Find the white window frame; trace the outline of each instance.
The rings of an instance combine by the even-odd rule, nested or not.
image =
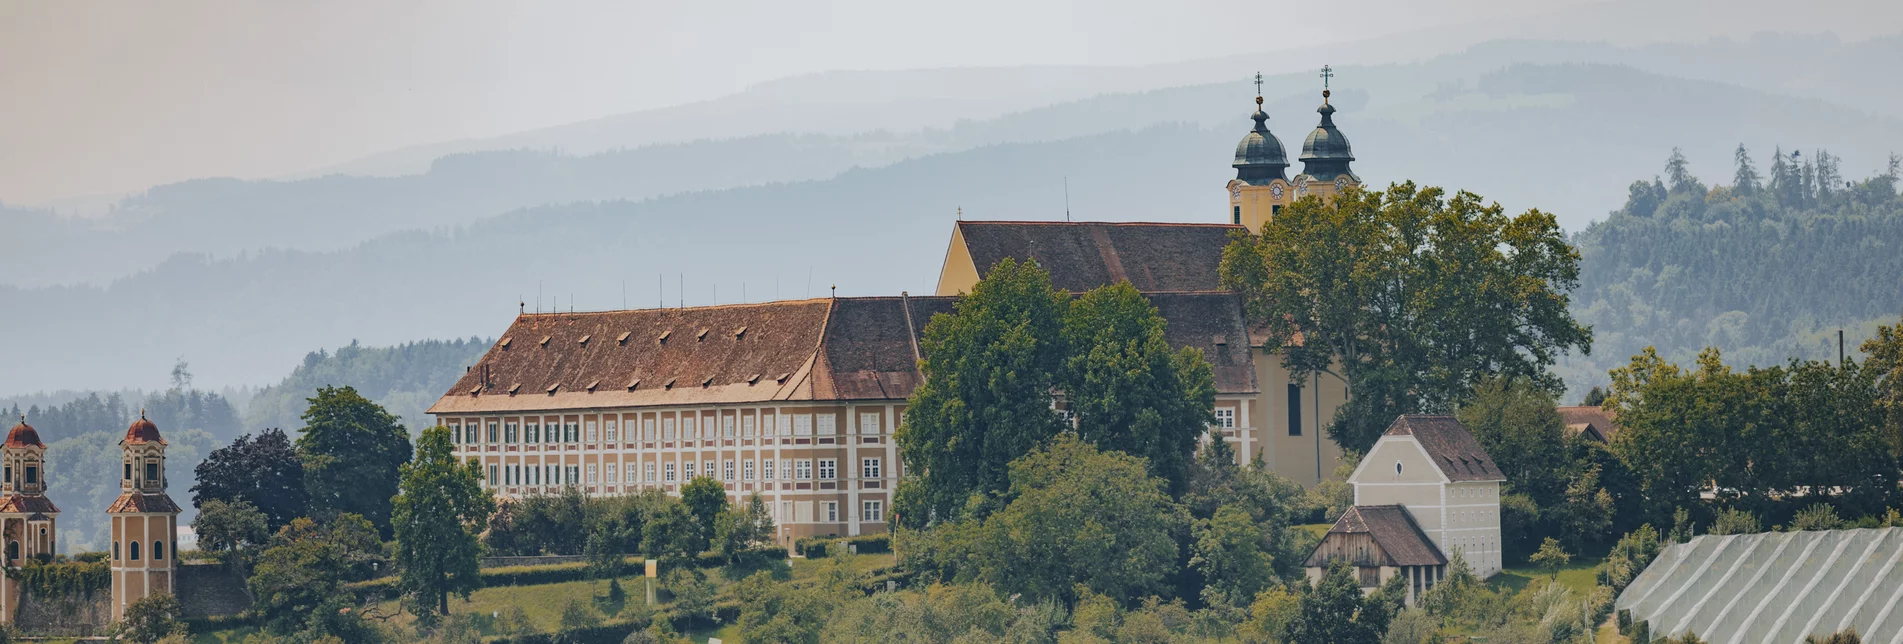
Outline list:
[[[591,463],[587,465],[587,477],[586,482],[591,485],[599,483],[599,465]]]
[[[749,414],[742,417],[741,424],[742,437],[747,438],[755,437],[757,424],[755,415]]]
[[[735,436],[736,432],[736,424],[734,415],[721,415],[721,427],[722,437],[727,438],[731,438]]]
[[[655,440],[655,420],[651,418],[646,418],[641,421],[642,431],[642,439],[648,441]]]
[[[618,483],[620,476],[620,468],[619,463],[611,462],[606,465],[606,470],[603,478],[604,482],[611,484]]]
[[[1225,407],[1215,409],[1214,413],[1216,420],[1216,426],[1223,429],[1231,429],[1236,427],[1236,418],[1235,409]]]
[[[671,483],[676,482],[676,463],[665,463],[664,472],[664,482]]]
[[[593,443],[598,442],[599,436],[599,429],[597,421],[590,420],[584,423],[585,429],[586,442]]]
[[[802,414],[793,416],[793,436],[807,436],[813,434],[813,415]]]
[[[662,420],[662,426],[663,440],[671,441],[676,439],[676,418],[672,417],[667,417]]]
[[[603,427],[605,440],[611,442],[618,441],[617,422],[613,420],[603,421]]]
[[[754,481],[756,477],[756,461],[752,460],[747,460],[743,462],[742,471],[744,481]]]
[[[812,468],[813,464],[812,460],[808,459],[795,460],[795,480],[811,480],[813,472]]]
[[[882,414],[875,412],[862,412],[859,416],[859,423],[858,432],[862,434],[880,434],[880,422]]]
[[[721,470],[722,476],[721,480],[730,482],[736,480],[735,463],[732,459],[723,461]]]
[[[765,414],[761,420],[761,435],[770,437],[776,435],[778,422],[776,422],[777,414]]]
[[[690,460],[683,463],[683,481],[691,481],[697,477],[697,462]]]
[[[825,511],[825,522],[830,523],[835,523],[839,521],[838,512],[838,503],[835,501],[827,501],[822,503]]]
[[[765,459],[763,462],[763,479],[761,480],[770,481],[775,480],[775,460],[771,459]]]
[[[831,413],[817,415],[815,421],[814,434],[821,436],[832,436],[837,434],[837,416]]]
[[[883,522],[883,502],[878,500],[866,500],[862,502],[862,512],[861,521],[866,522]]]
[[[882,462],[881,458],[875,457],[862,458],[862,478],[867,479],[880,479],[882,476]]]
[[[836,459],[818,459],[817,466],[818,480],[830,481],[837,479],[837,463]]]
[[[648,462],[644,463],[643,471],[646,484],[647,483],[656,483],[655,463],[651,461]]]

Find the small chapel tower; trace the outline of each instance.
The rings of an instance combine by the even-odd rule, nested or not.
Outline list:
[[[1268,116],[1262,109],[1261,76],[1258,72],[1255,79],[1258,94],[1255,100],[1257,108],[1251,117],[1255,125],[1238,143],[1232,167],[1237,170],[1237,177],[1227,183],[1232,224],[1245,226],[1251,233],[1260,233],[1263,226],[1284,206],[1292,202],[1296,196],[1286,176],[1289,164],[1283,144],[1267,127]]]
[[[111,578],[112,584],[112,619],[119,622],[131,603],[153,594],[174,592],[177,520],[180,509],[166,493],[165,466],[165,442],[155,424],[147,420],[142,410],[140,418],[132,423],[121,443],[123,456],[122,493],[107,510],[111,522],[112,544]]]
[[[46,496],[45,445],[23,416],[20,423],[12,428],[0,450],[0,540],[4,540],[4,563],[9,568],[19,568],[30,558],[53,555],[56,542],[56,519],[60,511]],[[0,623],[11,623],[15,620],[21,592],[19,582],[9,576],[0,582]]]
[[[1328,86],[1333,74],[1332,68],[1324,66],[1320,75],[1324,79],[1323,104],[1316,110],[1321,116],[1318,126],[1307,135],[1299,160],[1304,164],[1303,172],[1294,179],[1296,198],[1313,194],[1327,200],[1351,187],[1358,187],[1361,183],[1359,177],[1351,171],[1350,164],[1354,159],[1350,144],[1335,125],[1332,118],[1336,110],[1329,102],[1331,92]]]

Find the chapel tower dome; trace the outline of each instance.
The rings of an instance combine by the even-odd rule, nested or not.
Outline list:
[[[24,418],[10,431],[4,445],[9,448],[34,447],[45,448],[35,429],[26,423]]]
[[[1324,103],[1316,110],[1321,116],[1319,124],[1305,139],[1299,159],[1304,163],[1303,173],[1313,181],[1332,182],[1345,175],[1351,182],[1358,183],[1358,179],[1349,168],[1354,158],[1350,144],[1331,119],[1337,109],[1328,103],[1329,90],[1323,90]]]
[[[1245,134],[1238,144],[1232,166],[1237,169],[1237,180],[1253,185],[1264,185],[1274,179],[1286,179],[1285,172],[1289,164],[1283,144],[1265,125],[1269,117],[1261,108],[1262,99],[1259,95],[1256,99],[1257,108],[1251,117],[1255,124],[1251,131]]]

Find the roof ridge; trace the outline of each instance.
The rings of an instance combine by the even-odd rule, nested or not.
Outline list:
[[[962,220],[957,225],[976,224],[990,225],[1059,226],[1177,226],[1245,229],[1242,225],[1226,223],[1204,222],[1127,221],[1121,222],[1093,221],[1051,221],[1029,220]]]

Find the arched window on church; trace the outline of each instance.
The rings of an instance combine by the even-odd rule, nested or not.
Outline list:
[[[152,559],[157,560],[163,560],[164,558],[165,546],[163,541],[155,541],[152,548]]]
[[[140,560],[140,542],[135,541],[128,544],[128,559],[134,561]]]
[[[119,542],[114,541],[112,547],[112,557],[115,561],[120,559],[120,546]]]

